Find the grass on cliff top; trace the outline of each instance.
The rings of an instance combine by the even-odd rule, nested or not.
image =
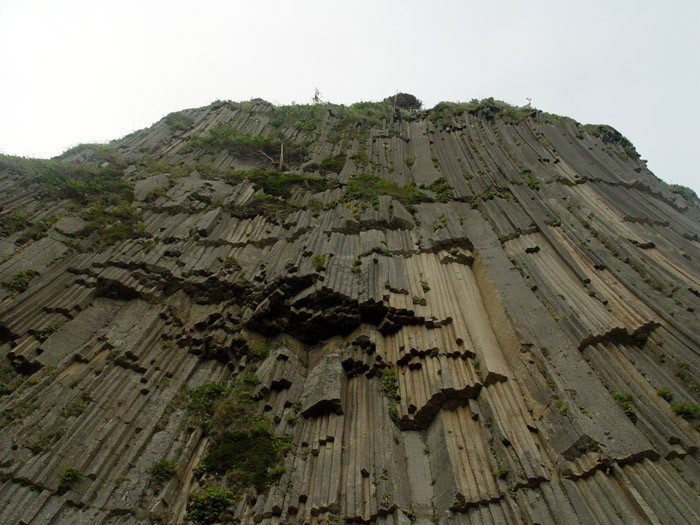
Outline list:
[[[217,153],[225,150],[235,155],[246,158],[255,158],[275,164],[281,156],[283,141],[276,136],[256,135],[242,132],[232,126],[219,121],[211,128],[207,134],[192,138],[189,143],[190,148],[199,148],[209,153]],[[304,142],[284,141],[284,163],[293,165],[302,163],[308,154],[308,144]]]
[[[133,183],[123,178],[123,171],[126,166],[118,152],[109,147],[96,145],[81,145],[63,154],[62,158],[74,154],[81,154],[87,159],[85,163],[80,163],[56,160],[29,159],[0,155],[0,172],[21,177],[22,183],[36,186],[38,197],[50,200],[71,200],[69,210],[79,213],[88,223],[80,235],[84,237],[94,232],[99,232],[99,243],[106,244],[141,236],[144,228],[139,219],[139,211],[133,205]],[[41,238],[59,217],[51,217],[29,226],[19,212],[8,215],[2,222],[2,231],[24,231],[17,240],[19,244]]]
[[[505,102],[490,97],[481,100],[473,99],[469,102],[440,102],[435,107],[428,111],[428,117],[435,125],[448,126],[453,124],[456,118],[466,113],[477,116],[480,116],[488,120],[502,119],[507,122],[517,124],[530,117],[538,110],[528,106],[513,106]]]

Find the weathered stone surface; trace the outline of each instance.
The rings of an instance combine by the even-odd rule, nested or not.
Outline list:
[[[682,198],[648,171],[624,137],[607,126],[585,126],[529,108],[510,108],[496,102],[440,106],[425,112],[394,111],[390,102],[347,108],[333,105],[278,108],[260,99],[187,110],[99,150],[85,145],[59,159],[83,164],[94,177],[42,186],[31,176],[38,165],[27,164],[24,179],[0,161],[0,212],[4,235],[0,243],[0,410],[0,521],[10,523],[186,523],[193,495],[207,486],[230,487],[237,496],[224,518],[243,523],[485,523],[699,523],[700,435],[697,431],[700,376],[700,203]],[[236,485],[240,472],[205,465],[227,437],[251,432],[262,443],[269,427],[281,453],[265,491]],[[60,480],[67,465],[86,475],[68,485]],[[173,470],[156,483],[153,466]]]
[[[305,417],[317,417],[324,414],[333,413],[343,415],[342,403],[344,380],[344,375],[338,354],[331,354],[321,358],[320,362],[313,367],[308,374],[304,386],[304,392],[301,398],[301,414]]]

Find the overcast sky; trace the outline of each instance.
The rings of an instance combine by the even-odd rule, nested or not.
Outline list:
[[[171,111],[206,105],[217,99],[246,100],[257,96],[278,104],[309,103],[317,86],[326,101],[339,103],[384,99],[398,90],[413,93],[429,108],[442,100],[461,101],[491,96],[519,106],[531,98],[533,106],[587,123],[610,123],[633,142],[654,173],[666,181],[686,185],[700,193],[700,163],[693,157],[698,148],[700,111],[700,0],[624,0],[394,1],[196,1],[0,0],[0,152],[49,158],[78,143],[106,141],[147,126]]]

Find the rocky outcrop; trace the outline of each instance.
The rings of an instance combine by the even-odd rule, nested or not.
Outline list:
[[[79,147],[50,162],[0,158],[1,211],[0,390],[0,515],[4,523],[163,523],[234,521],[242,523],[697,523],[700,519],[699,409],[700,209],[653,176],[628,142],[612,128],[582,126],[572,120],[499,103],[443,104],[422,113],[394,107],[390,100],[372,105],[275,107],[263,101],[224,103],[182,112],[105,147]]]

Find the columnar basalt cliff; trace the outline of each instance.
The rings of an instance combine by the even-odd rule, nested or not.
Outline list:
[[[688,189],[668,186],[650,173],[631,144],[616,130],[488,100],[418,110],[414,97],[402,95],[376,103],[276,107],[264,101],[224,102],[171,114],[156,124],[106,146],[81,145],[50,161],[0,157],[0,395],[0,520],[4,523],[411,523],[700,523],[699,405],[700,365],[700,202]]]

